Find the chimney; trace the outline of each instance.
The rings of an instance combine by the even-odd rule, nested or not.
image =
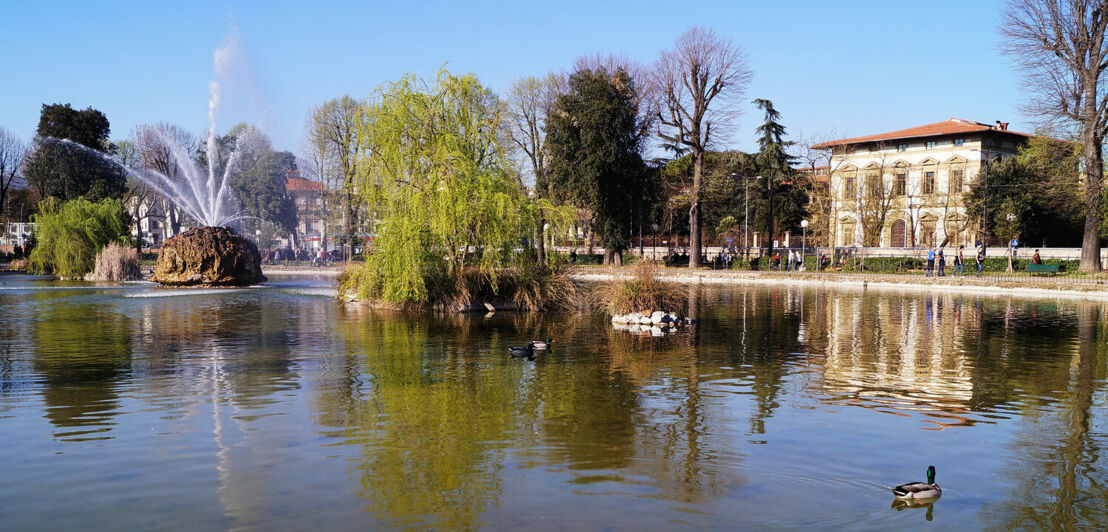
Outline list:
[[[1009,123],[1007,122],[1002,122],[998,120],[994,123],[996,124],[994,128],[992,129],[999,131],[1006,131],[1008,127]]]
[[[994,128],[996,130],[1001,130],[1001,122],[998,120],[996,120],[995,123],[996,124]]]

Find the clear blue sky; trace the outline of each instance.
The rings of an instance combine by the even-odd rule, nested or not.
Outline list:
[[[617,53],[649,64],[685,30],[695,25],[710,26],[745,50],[754,76],[744,99],[771,98],[791,132],[847,137],[888,131],[958,117],[987,122],[1005,120],[1016,130],[1032,130],[1030,118],[1020,114],[1019,75],[998,49],[1002,3],[998,0],[903,2],[874,1],[610,2],[602,0],[555,2],[474,1],[390,2],[46,2],[0,0],[0,125],[30,141],[43,103],[63,102],[102,110],[111,121],[113,138],[125,138],[135,125],[160,121],[176,123],[198,133],[205,131],[209,80],[213,79],[212,53],[235,33],[246,63],[228,90],[217,128],[223,133],[239,120],[259,123],[279,148],[299,152],[304,121],[311,106],[344,94],[365,98],[380,84],[410,71],[425,76],[444,64],[453,72],[475,72],[489,88],[501,92],[517,77],[566,69],[582,54]],[[737,132],[726,147],[753,149],[754,128],[762,119],[751,105],[744,105]]]

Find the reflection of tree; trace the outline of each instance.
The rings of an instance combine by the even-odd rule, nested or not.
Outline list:
[[[512,421],[521,364],[508,368],[467,363],[467,351],[461,344],[451,345],[444,342],[445,335],[431,335],[426,324],[399,317],[341,324],[350,340],[364,351],[368,397],[354,404],[350,442],[363,446],[363,459],[357,467],[361,480],[361,496],[370,501],[370,509],[381,519],[397,526],[431,525],[448,529],[477,528],[480,514],[499,497],[503,441]],[[516,362],[505,357],[503,365]]]
[[[1108,374],[1105,364],[1105,336],[1100,329],[1101,310],[1099,305],[1085,302],[1077,305],[1077,350],[1067,364],[1039,364],[1031,379],[1057,383],[1049,397],[1066,397],[1062,404],[1049,408],[1040,407],[1025,413],[1022,419],[1027,423],[1026,432],[1014,445],[1018,457],[1008,471],[1016,488],[1011,490],[1012,498],[985,512],[1000,514],[999,519],[988,519],[1003,524],[996,528],[1077,529],[1096,529],[1108,521],[1108,490],[1101,472],[1108,466],[1102,458],[1102,450],[1108,443],[1108,438],[1103,431],[1091,430],[1095,392]]]
[[[92,434],[109,431],[119,403],[115,385],[122,372],[127,371],[130,361],[130,320],[126,316],[103,309],[98,305],[54,292],[42,291],[31,295],[39,302],[34,307],[35,319],[31,322],[35,356],[33,368],[43,376],[45,384],[42,389],[48,419],[58,427],[74,429],[56,435],[76,439],[97,439]]]

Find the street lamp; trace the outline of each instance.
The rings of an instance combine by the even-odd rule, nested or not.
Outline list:
[[[744,215],[744,240],[743,244],[745,256],[749,259],[749,183],[751,179],[757,180],[763,178],[760,176],[756,176],[752,177],[745,177],[744,182],[745,210]],[[730,177],[738,177],[738,174],[732,173]]]
[[[801,267],[803,267],[805,255],[806,255],[806,230],[809,224],[808,220],[801,220],[802,234],[802,244],[801,263]]]
[[[653,240],[654,240],[652,248],[652,260],[656,263],[657,233],[658,227],[659,227],[657,223],[652,223],[651,227],[653,235]]]

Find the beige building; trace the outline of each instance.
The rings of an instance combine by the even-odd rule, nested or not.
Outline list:
[[[963,195],[976,180],[987,180],[987,162],[1014,155],[1031,135],[1007,130],[1007,123],[986,124],[952,117],[945,121],[886,133],[826,142],[812,147],[831,150],[829,166],[833,241],[836,246],[923,247],[943,244],[950,246],[964,244],[971,248],[978,238],[979,228],[967,214]]]

